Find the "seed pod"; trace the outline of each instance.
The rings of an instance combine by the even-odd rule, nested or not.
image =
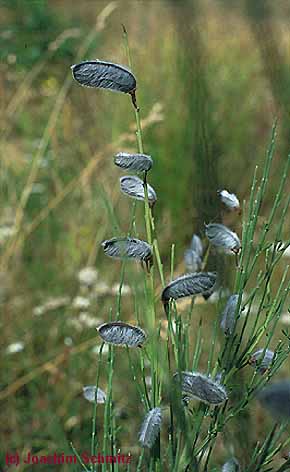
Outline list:
[[[160,431],[162,418],[161,411],[160,407],[156,407],[149,411],[145,417],[140,430],[139,437],[139,441],[143,447],[152,448],[158,435]]]
[[[106,342],[110,344],[121,346],[136,347],[141,347],[146,339],[146,335],[144,331],[140,328],[120,321],[103,324],[97,329],[102,339]]]
[[[217,192],[222,202],[228,209],[237,211],[240,210],[240,203],[236,195],[232,193],[230,193],[226,190],[218,190],[218,192]]]
[[[229,459],[223,466],[222,468],[222,472],[240,472],[241,470],[240,464],[239,463],[237,459],[233,457],[234,458]]]
[[[130,70],[120,65],[108,62],[96,60],[84,61],[78,64],[71,66],[73,78],[83,86],[101,88],[127,93],[132,93],[136,88],[136,79]]]
[[[194,234],[191,241],[191,249],[201,258],[203,254],[203,247],[202,242],[200,238],[200,237],[195,234]]]
[[[184,254],[184,258],[186,269],[190,272],[196,272],[200,270],[202,265],[202,261],[200,257],[195,251],[191,249],[187,249]]]
[[[94,386],[87,386],[83,387],[83,392],[84,398],[90,402],[95,402],[99,404],[101,404],[105,403],[106,399],[106,395],[104,391],[99,388],[98,388],[96,392],[96,387]]]
[[[151,246],[146,242],[135,238],[127,237],[121,238],[113,238],[109,240],[102,242],[102,246],[106,255],[113,258],[130,258],[139,260],[143,261],[147,264],[151,264],[153,256]]]
[[[200,294],[202,295],[212,293],[216,282],[216,274],[209,272],[200,272],[198,273],[193,273],[186,275],[180,277],[174,280],[165,287],[162,293],[161,299],[164,305],[165,311],[167,312],[170,299],[176,300],[183,297],[196,295]]]
[[[231,335],[233,332],[235,324],[235,316],[238,302],[239,296],[238,294],[234,294],[229,297],[223,312],[222,314],[221,321],[220,325],[222,330],[226,336]]]
[[[209,240],[211,244],[219,248],[221,248],[227,253],[233,253],[238,254],[241,248],[241,244],[239,238],[236,233],[230,230],[225,226],[221,224],[216,224],[214,223],[212,224],[205,225],[206,229],[206,235]]]
[[[120,178],[120,187],[122,192],[132,198],[139,200],[145,200],[144,183],[139,177],[135,176],[125,176]],[[155,191],[148,183],[147,185],[148,199],[150,206],[153,206],[157,200],[157,196]]]
[[[264,388],[258,393],[257,397],[260,402],[264,408],[268,410],[271,415],[277,420],[283,421],[287,420],[289,423],[290,419],[290,380],[282,380],[282,381],[274,383]]]
[[[153,162],[151,156],[144,154],[132,154],[124,152],[120,152],[114,156],[114,163],[119,167],[125,169],[133,170],[137,172],[148,171],[152,168]]]
[[[274,357],[274,352],[270,350],[266,349],[264,353],[264,349],[260,349],[253,353],[249,361],[249,364],[257,368],[257,370],[260,374],[264,374],[267,370],[271,364]]]
[[[228,398],[227,393],[225,389],[218,381],[214,380],[210,377],[196,372],[181,372],[181,388],[182,392],[188,395],[205,403],[212,405],[219,405],[225,402]],[[179,373],[178,372],[174,374],[175,381],[180,381]]]

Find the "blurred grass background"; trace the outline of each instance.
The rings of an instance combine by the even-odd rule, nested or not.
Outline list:
[[[203,222],[226,220],[216,198],[216,189],[225,188],[238,194],[241,200],[248,198],[254,168],[263,161],[274,117],[279,120],[277,149],[268,196],[263,209],[266,214],[275,193],[282,166],[290,149],[290,32],[289,28],[290,8],[288,1],[246,0],[235,5],[230,0],[96,1],[36,0],[30,1],[0,0],[0,22],[1,170],[0,243],[1,265],[0,279],[2,356],[1,460],[7,450],[70,453],[70,439],[81,451],[89,448],[91,407],[81,397],[82,385],[94,383],[96,363],[96,336],[94,328],[103,320],[107,320],[109,308],[115,305],[116,297],[111,289],[119,280],[119,273],[104,257],[100,249],[100,242],[127,230],[131,209],[130,202],[120,194],[118,180],[121,173],[112,166],[112,156],[116,151],[136,149],[132,108],[128,97],[82,88],[72,83],[70,65],[80,60],[96,58],[127,64],[120,24],[125,24],[128,31],[144,128],[145,152],[154,157],[154,167],[149,179],[159,194],[155,215],[165,267],[169,278],[170,244],[176,243],[176,264],[182,266],[183,252],[194,232],[204,235]],[[117,387],[122,452],[128,450],[134,454],[138,409],[135,391],[123,397],[129,381],[126,355],[120,365],[120,381]],[[80,290],[77,277],[79,270],[87,265],[97,267],[99,286],[87,307],[74,299],[78,294],[86,299],[87,293]],[[137,298],[139,280],[134,269],[129,267],[125,281]],[[134,308],[134,297],[125,297],[122,303],[123,319],[129,319]],[[23,351],[9,354],[7,347],[16,342],[23,342]],[[41,310],[34,310],[52,298],[52,305]],[[232,226],[240,233],[240,223],[233,221]],[[279,282],[283,267],[275,275]],[[142,214],[142,207],[137,207],[137,217]]]

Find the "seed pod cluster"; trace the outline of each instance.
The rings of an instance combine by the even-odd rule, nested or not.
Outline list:
[[[238,294],[234,294],[229,297],[223,312],[222,314],[220,326],[225,335],[227,336],[232,334],[235,326],[235,316],[237,308],[239,296]]]
[[[101,404],[105,403],[106,399],[106,395],[104,391],[99,388],[96,391],[96,386],[86,386],[84,387],[83,388],[83,394],[84,398],[90,402],[95,402],[99,404]]]
[[[160,431],[162,419],[161,408],[157,407],[150,410],[145,417],[140,430],[139,435],[139,441],[142,447],[152,448],[158,435]]]
[[[136,80],[132,72],[123,66],[109,62],[96,60],[89,61],[84,61],[78,64],[71,66],[73,78],[83,86],[107,89],[114,91],[126,93],[132,93],[136,88]]]
[[[146,339],[146,335],[144,331],[140,328],[120,321],[102,324],[97,330],[102,339],[107,343],[119,346],[138,347],[142,346]]]
[[[230,193],[226,190],[225,189],[223,190],[218,190],[218,192],[217,192],[223,204],[230,210],[239,211],[240,209],[240,203],[236,195],[232,193]]]
[[[161,296],[162,301],[164,305],[165,311],[167,312],[169,306],[169,302],[171,299],[176,300],[187,296],[202,295],[208,295],[213,292],[217,277],[215,273],[207,272],[199,272],[195,273],[189,274],[179,277],[168,284],[164,289]]]
[[[184,254],[184,260],[186,268],[189,272],[196,272],[200,270],[202,266],[202,262],[203,248],[201,240],[198,236],[194,234],[192,238],[191,244],[190,248],[186,249],[186,250]]]
[[[144,182],[138,177],[133,175],[131,176],[125,176],[120,178],[120,188],[123,193],[132,198],[139,200],[145,200]],[[155,190],[147,183],[148,202],[151,207],[155,204],[157,200],[157,196]]]
[[[152,168],[153,162],[151,156],[145,154],[135,153],[135,154],[123,152],[118,152],[114,157],[114,161],[115,165],[123,169],[136,171],[137,172],[148,172]]]
[[[210,377],[197,372],[181,372],[181,374],[177,373],[174,374],[175,381],[180,382],[182,393],[186,394],[192,398],[197,399],[205,403],[212,405],[220,405],[224,403],[228,398],[227,393],[223,385],[221,385],[218,381],[214,380]]]
[[[260,374],[264,374],[267,371],[271,364],[273,360],[274,356],[274,352],[268,349],[264,350],[265,349],[260,349],[258,350],[252,354],[250,360],[249,359],[249,364],[255,367]]]
[[[241,245],[239,238],[236,233],[232,231],[225,226],[217,223],[210,224],[205,225],[206,231],[205,229],[206,235],[212,245],[223,250],[225,253],[229,254],[233,253],[236,254],[240,253]]]
[[[290,421],[290,380],[283,380],[267,386],[258,393],[257,397],[263,407],[269,411],[273,418],[279,421]]]
[[[135,238],[127,237],[120,238],[113,238],[102,242],[102,246],[106,255],[113,258],[128,258],[137,260],[142,261],[150,265],[152,261],[153,256],[151,246],[146,242]]]
[[[239,463],[237,459],[233,457],[234,458],[229,459],[223,466],[222,468],[222,472],[240,472],[241,470],[240,464]]]

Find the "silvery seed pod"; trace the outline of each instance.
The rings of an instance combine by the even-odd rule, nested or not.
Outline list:
[[[143,447],[152,448],[158,435],[160,431],[162,419],[161,408],[157,407],[149,411],[145,417],[140,430],[139,437],[139,441]]]
[[[137,172],[141,172],[143,171],[148,172],[152,168],[153,162],[151,156],[143,154],[138,153],[134,154],[124,152],[120,152],[114,156],[114,161],[115,165],[121,168],[126,169],[133,170]]]
[[[239,463],[237,459],[233,457],[234,458],[229,459],[223,466],[222,468],[222,472],[240,472],[241,470],[240,464]]]
[[[145,200],[144,183],[139,177],[135,176],[125,176],[120,178],[120,187],[122,192],[132,198],[139,200]],[[157,200],[157,196],[155,190],[147,183],[148,201],[151,207],[153,206]]]
[[[264,349],[260,349],[251,355],[250,361],[249,359],[249,364],[257,368],[258,372],[262,374],[264,374],[267,370],[271,364],[274,357],[274,352],[270,350],[266,349],[264,353]]]
[[[132,93],[136,88],[136,80],[132,72],[123,66],[109,62],[94,60],[89,61],[84,61],[78,64],[71,66],[73,78],[83,86],[101,88],[126,93]]]
[[[258,393],[257,397],[263,407],[268,410],[275,420],[286,421],[290,421],[290,380],[283,380],[265,387]]]
[[[136,347],[141,347],[146,339],[146,335],[144,331],[140,328],[120,321],[115,321],[117,322],[112,322],[103,324],[97,329],[102,339],[106,342],[110,344],[121,346]]]
[[[201,272],[197,273],[193,273],[179,277],[168,284],[163,290],[161,298],[164,305],[165,311],[167,312],[170,299],[176,300],[180,298],[188,296],[201,295],[207,295],[213,291],[216,281],[217,277],[215,273],[207,272]]]
[[[227,253],[233,253],[238,254],[241,248],[241,244],[239,238],[236,233],[235,233],[222,224],[211,224],[205,225],[206,229],[206,235],[212,245],[222,249]]]
[[[195,234],[194,234],[191,241],[191,249],[201,258],[202,258],[203,252],[203,247],[202,242],[199,236]]]
[[[235,324],[235,316],[238,302],[239,296],[238,294],[234,294],[229,297],[221,317],[221,322],[220,324],[221,328],[225,335],[231,335],[233,332]]]
[[[193,250],[191,249],[187,249],[184,254],[184,260],[186,268],[189,272],[196,272],[200,270],[202,265],[202,260],[198,254]]]
[[[181,372],[181,387],[182,393],[184,393],[207,404],[214,405],[220,405],[225,402],[228,398],[227,393],[224,387],[218,382],[214,380],[209,376],[204,375],[197,372]],[[175,381],[180,382],[180,377],[178,372],[174,374]]]
[[[121,238],[113,238],[109,240],[102,242],[102,246],[106,255],[113,258],[130,258],[140,260],[151,265],[153,256],[151,246],[146,242],[135,238],[127,237],[123,237]]]
[[[83,394],[84,398],[90,402],[95,402],[99,404],[101,404],[105,403],[106,399],[106,395],[104,391],[99,388],[97,389],[97,393],[96,391],[96,387],[94,386],[87,386],[83,387]]]
[[[240,203],[236,195],[232,193],[230,193],[226,190],[220,190],[217,192],[222,202],[225,206],[231,210],[240,210]]]

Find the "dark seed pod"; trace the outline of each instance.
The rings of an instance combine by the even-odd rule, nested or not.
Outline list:
[[[228,398],[227,393],[224,387],[218,381],[214,380],[210,377],[196,372],[181,372],[181,389],[183,393],[210,405],[219,405],[225,402]],[[174,374],[175,381],[180,382],[180,377],[178,372]]]
[[[238,254],[241,248],[241,244],[239,238],[236,233],[235,233],[222,224],[211,224],[205,225],[206,229],[206,235],[212,245],[222,249],[227,253],[233,253]]]
[[[139,200],[145,200],[144,183],[139,177],[135,176],[125,176],[120,178],[120,187],[122,192],[132,198]],[[157,196],[155,190],[147,183],[148,200],[150,205],[153,206],[157,200]]]
[[[290,421],[290,380],[282,380],[282,381],[274,383],[264,388],[258,393],[257,397],[260,402],[264,408],[268,410],[275,420],[284,421]]]
[[[180,298],[188,296],[201,295],[212,293],[216,282],[216,274],[209,272],[201,272],[197,273],[193,273],[186,275],[180,277],[174,280],[165,287],[162,293],[161,299],[164,305],[165,311],[167,312],[170,299],[176,300]]]
[[[105,403],[106,399],[106,395],[104,391],[99,388],[98,388],[96,392],[96,387],[94,386],[87,386],[83,387],[83,392],[84,398],[90,402],[95,402],[99,404],[101,404]]]
[[[235,316],[238,303],[239,296],[238,294],[234,294],[229,297],[224,310],[222,314],[220,326],[225,335],[231,335],[233,332],[235,325]]]
[[[152,168],[153,162],[151,156],[143,154],[133,154],[121,152],[114,156],[114,163],[119,167],[125,169],[133,170],[137,172],[148,171]]]
[[[240,203],[236,195],[232,193],[230,193],[226,190],[220,190],[217,192],[222,202],[228,209],[237,211],[240,210]]]
[[[146,242],[135,238],[127,237],[121,238],[113,238],[109,240],[102,242],[102,246],[106,255],[113,258],[130,258],[138,260],[143,261],[147,264],[151,265],[153,256],[151,246]]]
[[[112,322],[103,324],[97,329],[102,339],[107,343],[116,345],[120,346],[137,347],[141,347],[146,339],[146,335],[144,331],[140,328],[120,321],[116,322]]]
[[[187,249],[184,254],[184,260],[186,268],[189,272],[196,272],[200,270],[202,265],[202,261],[200,257],[195,251],[191,249]]]
[[[195,234],[194,234],[191,241],[191,249],[201,258],[202,258],[203,252],[203,247],[202,242],[199,236]]]
[[[240,464],[239,463],[237,459],[233,457],[234,458],[229,459],[223,466],[222,468],[222,472],[240,472],[241,470]]]
[[[108,62],[96,60],[84,61],[78,64],[71,66],[73,78],[83,86],[101,88],[126,93],[132,93],[136,88],[136,79],[130,70],[120,65]]]
[[[158,435],[160,431],[162,419],[161,410],[158,406],[149,411],[145,417],[140,430],[139,437],[139,441],[143,447],[152,448]]]
[[[272,363],[274,356],[274,352],[270,350],[266,349],[264,353],[264,349],[260,349],[253,353],[249,361],[249,364],[255,367],[260,374],[264,374]]]

